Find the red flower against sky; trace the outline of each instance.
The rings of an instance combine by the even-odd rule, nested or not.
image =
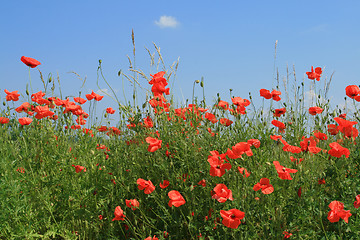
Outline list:
[[[34,68],[42,63],[40,63],[40,62],[35,59],[28,57],[22,56],[21,59],[22,62],[28,66],[32,68]]]
[[[153,192],[155,190],[155,186],[153,184],[150,180],[147,181],[143,179],[139,178],[138,180],[137,178],[138,189],[140,190],[144,190],[145,195],[146,194],[149,194]]]
[[[178,207],[182,205],[186,202],[182,195],[177,191],[175,190],[173,190],[169,192],[168,195],[170,199],[169,204],[168,202],[169,207],[176,206],[174,207]]]
[[[160,148],[161,148],[161,146],[162,140],[160,140],[156,138],[151,137],[147,137],[146,140],[147,143],[149,143],[148,151],[150,152],[154,152]]]
[[[6,88],[4,91],[7,95],[6,97],[6,101],[18,101],[19,99],[20,94],[18,94],[18,91],[9,92]]]
[[[277,120],[272,120],[272,121],[271,123],[275,126],[279,128],[279,132],[285,132],[286,127],[285,124]]]
[[[136,210],[139,206],[139,202],[135,199],[133,199],[127,200],[126,198],[125,202],[127,207],[131,208],[132,210]]]
[[[332,210],[328,212],[328,217],[327,217],[330,222],[337,222],[341,219],[340,218],[344,220],[347,224],[348,222],[348,218],[352,215],[350,212],[350,210],[344,210],[344,204],[338,201],[333,201],[329,204],[329,208]]]
[[[270,183],[268,178],[262,178],[261,177],[260,182],[256,183],[253,188],[254,191],[257,191],[261,189],[261,192],[264,194],[271,194],[274,190],[274,188]]]
[[[82,166],[78,165],[74,166],[76,165],[72,165],[75,169],[76,173],[80,173],[82,171],[86,172],[86,168]]]
[[[106,112],[109,114],[114,114],[115,112],[115,110],[113,108],[109,107],[107,109],[106,107]]]
[[[292,178],[290,174],[291,173],[295,173],[299,170],[286,168],[283,165],[282,167],[278,161],[273,161],[273,163],[277,171],[279,178],[285,180],[292,180]]]
[[[210,175],[213,176],[221,177],[222,176],[225,174],[225,170],[230,170],[232,166],[231,165],[230,163],[223,163],[224,161],[223,159],[219,159],[219,156],[217,155],[211,155],[208,157],[208,161],[210,165]]]
[[[319,114],[323,112],[323,109],[319,107],[315,106],[316,107],[310,107],[309,110],[309,114],[314,115]]]
[[[80,97],[74,97],[74,101],[82,105],[83,104],[88,100],[86,100]]]
[[[26,112],[27,112],[31,109],[31,105],[27,102],[22,103],[19,107],[18,107],[14,110],[19,113],[23,111]]]
[[[164,180],[163,182],[159,184],[160,188],[164,189],[165,188],[169,186],[169,181],[168,180]]]
[[[359,208],[360,206],[360,194],[356,196],[356,201],[354,201],[354,204],[353,204],[355,208]]]
[[[318,81],[320,81],[320,78],[322,73],[322,69],[320,67],[316,67],[314,72],[313,66],[312,65],[311,69],[311,72],[306,72],[306,73],[308,76],[308,78],[313,80],[316,79]]]
[[[281,108],[279,109],[275,109],[274,114],[273,112],[274,117],[279,117],[284,114],[286,113],[286,108]]]
[[[115,209],[114,215],[116,216],[112,219],[112,221],[119,220],[123,221],[125,220],[125,216],[123,212],[123,211],[120,206],[117,206]]]
[[[360,88],[356,85],[350,85],[345,88],[346,94],[346,95],[352,99],[355,99],[356,101],[356,97],[360,94]]]
[[[225,101],[221,100],[220,100],[218,104],[218,107],[225,109],[223,110],[228,110],[229,108],[229,103]]]
[[[218,202],[223,203],[228,199],[232,201],[233,201],[232,192],[230,189],[229,190],[225,184],[217,184],[213,190],[211,194],[212,194],[212,198],[217,200]]]
[[[232,103],[237,106],[242,106],[246,107],[246,106],[250,105],[250,101],[248,99],[244,99],[240,97],[233,97],[235,98],[230,98],[232,99]]]
[[[341,146],[339,143],[335,142],[331,143],[328,145],[332,148],[327,152],[332,156],[340,158],[343,154],[347,158],[349,157],[350,153],[349,149],[346,148]]]
[[[280,91],[274,90],[270,93],[270,91],[265,89],[260,89],[260,96],[264,97],[266,99],[271,99],[271,98],[276,101],[280,101],[281,99],[280,97],[281,93]]]
[[[227,211],[223,210],[220,211],[220,214],[223,219],[222,224],[225,226],[230,228],[235,229],[240,225],[241,221],[245,216],[245,213],[237,209],[231,209]]]
[[[9,123],[9,118],[4,117],[0,117],[0,124],[5,124]]]
[[[165,73],[164,70],[153,75],[150,74],[152,78],[149,82],[152,86],[151,91],[153,92],[154,96],[161,96],[165,93],[167,95],[169,95],[169,92],[170,88],[165,88],[168,84],[167,80],[164,77]]]
[[[18,120],[21,125],[28,125],[32,123],[30,122],[34,121],[30,118],[26,117],[21,117],[23,118],[19,118]]]
[[[99,96],[101,95],[94,93],[96,92],[91,91],[93,92],[91,94],[87,94],[85,95],[88,100],[96,99],[94,100],[98,101],[102,100],[104,96]]]

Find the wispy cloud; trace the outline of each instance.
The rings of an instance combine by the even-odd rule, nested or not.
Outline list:
[[[328,24],[319,24],[317,25],[316,25],[304,30],[305,31],[300,32],[300,34],[311,34],[320,33],[324,33],[328,31],[328,26],[329,28]]]
[[[162,15],[158,21],[155,21],[155,24],[162,28],[176,28],[179,24],[180,23],[176,20],[177,19],[171,16],[166,16],[164,15],[163,17]]]

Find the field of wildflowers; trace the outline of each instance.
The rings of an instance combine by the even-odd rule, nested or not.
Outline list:
[[[0,95],[5,107],[0,111],[0,170],[1,174],[0,183],[0,239],[179,239],[359,239],[360,231],[359,207],[360,197],[358,126],[359,117],[357,113],[331,108],[325,91],[321,92],[322,68],[314,67],[299,84],[294,79],[292,90],[284,83],[285,91],[277,84],[275,89],[262,89],[247,98],[232,96],[228,99],[219,96],[212,106],[194,96],[189,105],[175,106],[169,88],[174,69],[163,69],[147,75],[137,69],[132,71],[148,80],[149,95],[143,105],[118,103],[105,109],[105,122],[89,121],[95,117],[85,111],[88,105],[110,96],[102,96],[93,91],[73,98],[63,98],[57,93],[54,79],[42,79],[44,91],[25,93],[28,99],[20,103],[20,95],[16,89],[4,89]],[[311,81],[316,91],[313,106],[305,107],[304,81]],[[344,95],[353,100],[354,106],[360,99],[360,88],[356,85],[344,86]],[[42,63],[29,57],[21,57],[21,61],[32,70]],[[121,120],[113,127],[106,119],[116,113]],[[254,107],[253,98],[262,99],[263,106]],[[204,88],[204,80],[194,82],[194,87]],[[102,76],[101,61],[98,70]]]

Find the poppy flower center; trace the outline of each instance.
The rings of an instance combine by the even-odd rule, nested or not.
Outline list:
[[[235,219],[236,218],[235,214],[231,214],[230,217],[230,218]]]

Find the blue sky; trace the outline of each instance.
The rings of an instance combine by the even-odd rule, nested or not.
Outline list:
[[[194,80],[204,77],[207,101],[210,105],[218,92],[225,101],[230,101],[229,88],[233,89],[232,95],[247,98],[251,91],[255,101],[260,101],[259,88],[271,89],[275,86],[274,75],[274,43],[278,39],[276,65],[281,79],[286,76],[286,65],[295,66],[298,81],[303,80],[306,71],[310,71],[311,66],[325,68],[322,78],[328,78],[334,72],[329,94],[332,98],[331,104],[335,105],[343,102],[346,85],[360,85],[358,71],[360,64],[360,28],[359,1],[300,1],[169,1],[159,0],[147,1],[143,0],[133,1],[65,1],[4,1],[0,10],[0,68],[1,96],[4,97],[3,89],[25,93],[25,85],[29,82],[28,69],[20,60],[21,56],[33,57],[43,63],[38,67],[46,78],[51,72],[55,76],[59,73],[63,95],[78,95],[82,82],[69,72],[74,71],[87,79],[83,94],[98,90],[96,83],[96,73],[99,59],[102,59],[103,71],[109,82],[122,99],[122,79],[117,76],[119,69],[128,74],[129,65],[127,55],[132,56],[131,30],[134,29],[136,49],[136,66],[148,75],[156,72],[156,68],[150,68],[150,59],[145,47],[154,52],[153,41],[160,48],[167,68],[180,57],[176,80],[172,89],[179,102],[192,97],[192,87]],[[31,73],[34,91],[43,90],[37,69],[31,69]],[[140,83],[146,88],[151,89],[145,79],[139,78]],[[131,95],[128,82],[124,81],[125,91],[129,91],[128,99]],[[103,104],[115,107],[114,103],[108,98]],[[196,95],[202,97],[201,88],[196,88]],[[102,81],[101,89],[109,89]],[[307,88],[312,80],[306,80]]]

